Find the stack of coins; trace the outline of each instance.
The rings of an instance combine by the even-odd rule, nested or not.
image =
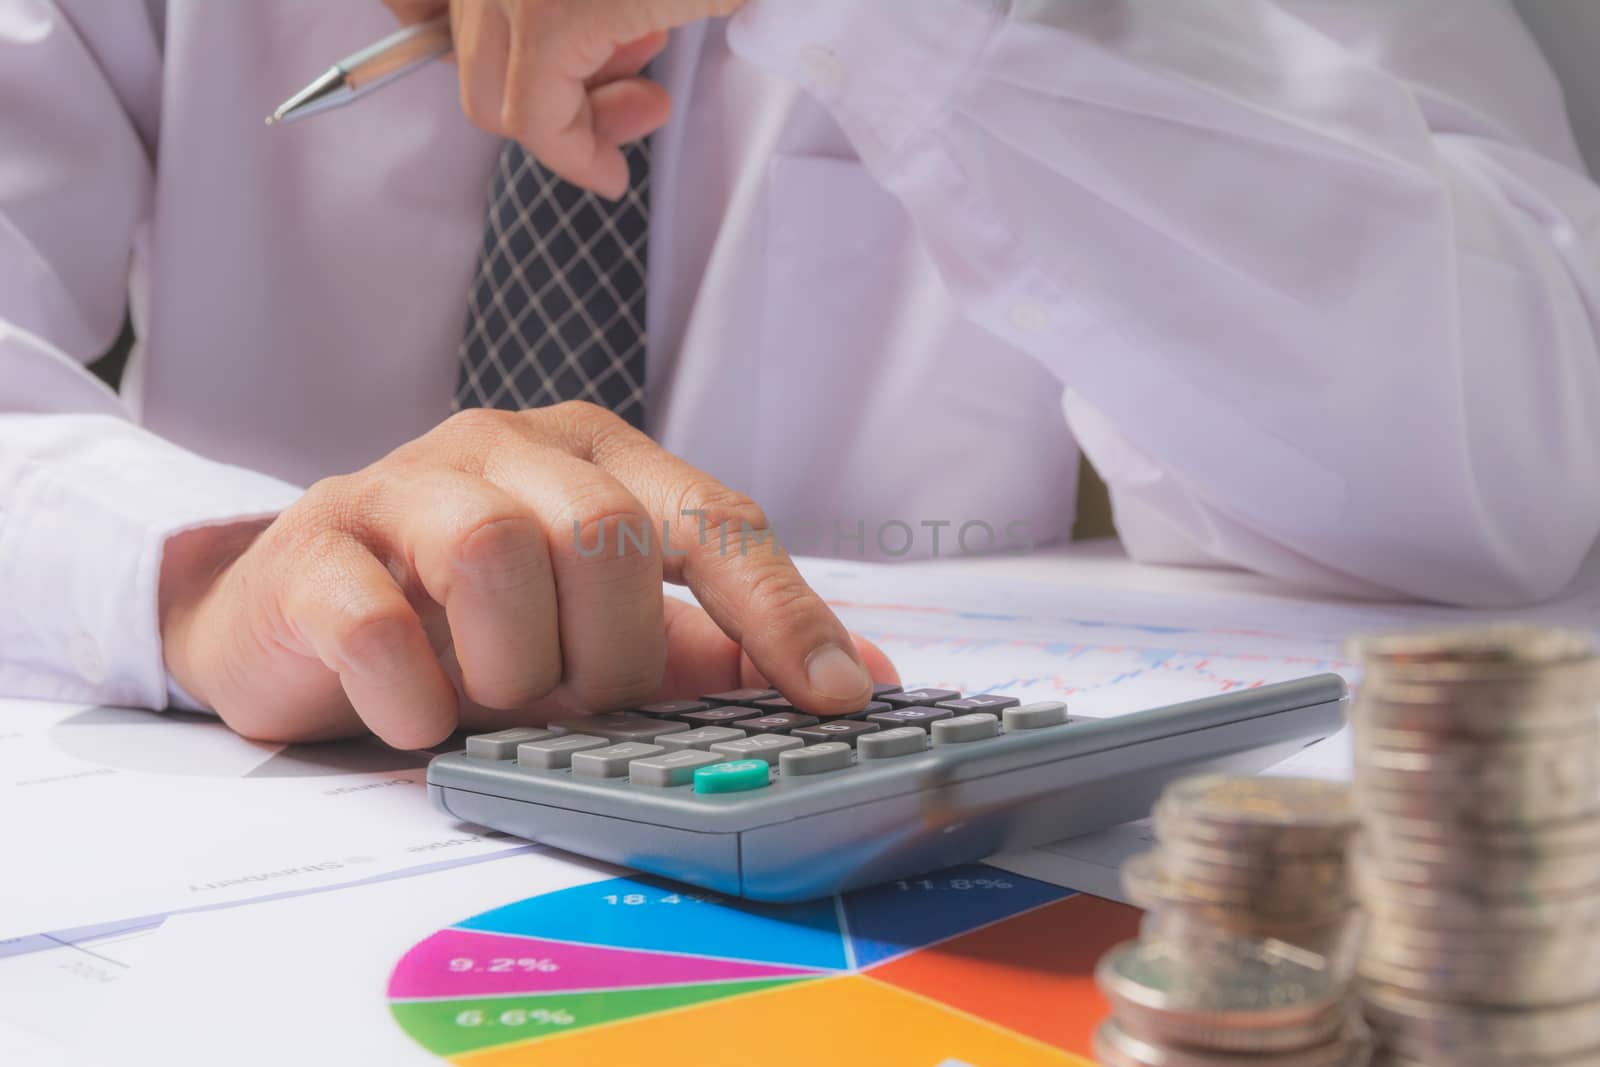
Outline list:
[[[1533,1067],[1600,1064],[1600,657],[1589,634],[1509,624],[1492,628],[1367,639],[1356,645],[1366,673],[1353,712],[1357,806],[1364,826],[1353,852],[1354,883],[1371,922],[1358,965],[1368,1018],[1382,1043],[1381,1061],[1399,1067]]]
[[[1247,778],[1212,775],[1183,780],[1166,789],[1154,812],[1157,849],[1128,861],[1123,868],[1124,887],[1131,901],[1147,911],[1142,934],[1149,938],[1186,944],[1226,938],[1275,938],[1313,951],[1348,969],[1358,927],[1345,854],[1357,823],[1347,784],[1295,778]]]
[[[1352,997],[1353,946],[1358,928],[1347,876],[1346,852],[1357,822],[1346,785],[1305,779],[1204,776],[1178,782],[1165,791],[1155,810],[1156,850],[1125,862],[1122,880],[1130,900],[1147,910],[1139,941],[1118,947],[1101,961],[1096,980],[1112,1005],[1112,1017],[1097,1034],[1097,1054],[1103,1067],[1206,1067],[1247,1063],[1270,1067],[1365,1065],[1371,1049]]]
[[[1370,1040],[1349,995],[1349,978],[1335,973],[1323,957],[1279,941],[1238,939],[1191,945],[1153,939],[1127,943],[1106,954],[1097,968],[1097,984],[1111,1003],[1114,1015],[1095,1034],[1095,1054],[1102,1067],[1360,1067],[1370,1060]]]

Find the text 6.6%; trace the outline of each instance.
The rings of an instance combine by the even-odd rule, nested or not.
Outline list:
[[[455,1018],[456,1025],[466,1028],[493,1027],[555,1026],[560,1027],[573,1025],[576,1020],[571,1012],[561,1009],[510,1009],[499,1012],[487,1011],[480,1009],[469,1009],[459,1012]]]

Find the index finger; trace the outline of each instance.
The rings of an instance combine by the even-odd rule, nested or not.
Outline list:
[[[761,673],[796,705],[817,714],[843,714],[861,709],[871,697],[872,680],[847,629],[805,581],[755,502],[659,447],[644,434],[589,405],[571,404],[547,410],[538,425],[555,429],[570,450],[616,477],[654,517],[666,580],[687,585],[720,628],[742,646]]]

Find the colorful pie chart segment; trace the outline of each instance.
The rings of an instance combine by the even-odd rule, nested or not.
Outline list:
[[[1106,948],[1136,933],[1137,912],[990,867],[971,865],[809,904],[774,906],[721,898],[644,878],[617,878],[548,893],[472,917],[417,944],[395,967],[389,989],[390,1008],[401,1027],[423,1047],[461,1067],[577,1067],[648,1062],[659,1067],[807,1067],[858,1062],[1020,1067],[1081,1067],[1089,1063],[1090,1033],[1106,1009],[1092,983],[1093,964]]]

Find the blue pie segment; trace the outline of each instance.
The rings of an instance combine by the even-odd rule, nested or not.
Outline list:
[[[834,899],[789,905],[756,904],[647,878],[616,878],[548,893],[478,915],[456,925],[462,929],[631,949],[726,958],[818,969],[845,969],[848,964]]]
[[[886,960],[1072,895],[1074,891],[975,863],[850,893],[843,897],[843,908],[857,968],[864,969]]]

